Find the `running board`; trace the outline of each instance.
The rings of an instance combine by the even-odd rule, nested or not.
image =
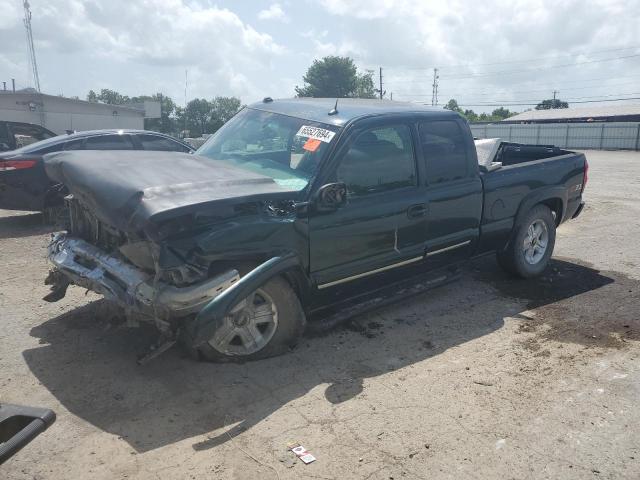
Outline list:
[[[336,306],[331,307],[330,312],[325,309],[319,309],[309,314],[310,320],[307,326],[306,332],[312,334],[322,334],[353,317],[377,308],[380,308],[417,295],[452,282],[461,276],[461,269],[457,267],[450,267],[430,274],[411,278],[398,284],[371,292],[355,300],[346,301]]]

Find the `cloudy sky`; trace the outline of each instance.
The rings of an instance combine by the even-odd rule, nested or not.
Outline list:
[[[560,98],[581,102],[604,99],[640,97],[640,0],[446,0],[291,0],[273,1],[153,0],[31,0],[34,37],[43,93],[85,96],[89,89],[112,88],[130,96],[161,91],[180,103],[184,101],[185,73],[188,69],[188,98],[237,95],[246,103],[268,96],[279,97],[293,96],[295,85],[302,83],[302,76],[314,58],[331,55],[350,55],[361,69],[383,69],[383,88],[397,100],[424,101],[430,103],[433,67],[440,68],[440,102],[453,98],[477,111],[491,111],[494,103],[528,104],[551,96],[556,89]],[[0,22],[0,81],[15,78],[19,87],[30,86],[21,0],[3,0]],[[528,105],[513,105],[511,110],[525,110]]]

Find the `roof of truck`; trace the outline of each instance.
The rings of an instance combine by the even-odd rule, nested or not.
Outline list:
[[[328,114],[334,107],[336,103],[336,98],[308,98],[274,99],[266,98],[265,100],[249,105],[250,108],[277,113],[338,126],[342,126],[349,121],[359,117],[374,115],[401,113],[416,113],[447,117],[455,117],[459,116],[454,112],[437,107],[430,107],[415,103],[373,99],[362,99],[342,98],[338,99],[337,109],[338,113],[332,115]]]

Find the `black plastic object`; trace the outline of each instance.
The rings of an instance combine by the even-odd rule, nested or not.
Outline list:
[[[8,404],[0,404],[0,465],[10,458],[21,449],[49,427],[55,421],[56,417],[55,413],[49,409],[38,408]]]

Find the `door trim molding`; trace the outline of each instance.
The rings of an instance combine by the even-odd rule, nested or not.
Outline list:
[[[322,289],[354,280],[371,275],[388,270],[402,266],[422,260],[424,257],[423,255],[400,262],[396,263],[372,270],[344,278],[330,282],[318,285],[318,289]]]
[[[458,248],[467,245],[471,243],[471,239],[463,242],[443,248],[430,252],[427,253],[427,257],[438,254]]]

